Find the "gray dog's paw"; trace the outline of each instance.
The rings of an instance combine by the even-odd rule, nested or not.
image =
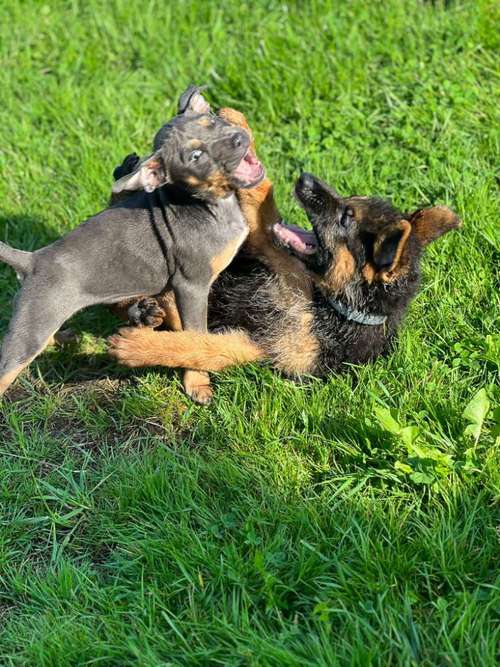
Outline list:
[[[144,326],[152,328],[157,328],[162,324],[166,316],[165,312],[154,298],[150,297],[146,297],[139,300],[128,308],[128,317],[131,325],[140,327]]]
[[[70,328],[67,328],[56,332],[53,337],[53,343],[59,346],[63,346],[72,344],[76,344],[80,342],[80,336]]]
[[[116,167],[113,172],[113,177],[115,181],[122,177],[133,172],[140,162],[140,157],[135,153],[131,153],[125,157],[121,165]]]

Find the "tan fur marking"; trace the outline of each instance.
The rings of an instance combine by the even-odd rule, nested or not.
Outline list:
[[[187,184],[196,189],[210,192],[216,197],[220,198],[226,196],[231,189],[230,183],[225,175],[221,171],[216,171],[208,176],[206,180],[203,181],[192,175],[189,176],[185,179]]]
[[[243,242],[247,234],[246,230],[245,233],[239,237],[231,240],[221,252],[212,259],[210,263],[213,275],[212,277],[212,281],[216,279],[219,274],[228,266],[236,254]]]
[[[340,246],[337,250],[336,256],[334,261],[321,282],[328,289],[335,291],[342,291],[353,276],[355,271],[356,266],[355,261],[351,253],[346,246]]]
[[[375,269],[372,264],[368,263],[363,267],[362,271],[362,275],[370,285],[373,281],[375,277],[376,273]]]
[[[154,366],[181,367],[194,370],[211,371],[219,371],[230,366],[252,362],[264,357],[264,353],[245,333],[237,331],[223,334],[204,334],[192,331],[172,332],[156,332],[146,328],[140,329],[127,328],[120,330],[119,335],[112,336],[109,340],[111,347],[109,353],[121,363],[131,367]]]
[[[210,119],[206,117],[201,117],[197,122],[197,124],[203,127],[208,127],[211,123]]]
[[[196,402],[203,405],[209,404],[213,396],[213,390],[210,383],[210,378],[208,373],[204,371],[197,371],[188,369],[184,373],[183,380],[183,384],[186,394],[192,398]]]
[[[405,247],[406,243],[411,232],[411,224],[407,221],[401,221],[400,225],[400,229],[403,231],[400,242],[399,242],[394,260],[389,270],[391,272],[397,267],[401,260],[403,251]]]
[[[221,172],[215,172],[208,177],[204,184],[201,184],[201,187],[207,190],[212,193],[216,197],[224,197],[231,189],[230,183],[225,175]]]
[[[197,139],[192,139],[194,140],[189,141],[187,145],[188,148],[195,149],[203,145],[201,141]]]
[[[5,392],[14,381],[17,377],[26,367],[29,363],[30,362],[20,365],[13,370],[6,374],[0,378],[0,396],[4,394]]]
[[[312,333],[313,314],[309,312],[302,312],[299,317],[296,323],[297,327],[291,329],[288,322],[284,324],[282,336],[278,335],[274,351],[276,356],[276,366],[285,373],[290,376],[299,376],[313,371],[318,354],[319,347],[317,339]]]
[[[168,291],[163,293],[157,297],[158,303],[165,313],[164,323],[167,328],[173,331],[182,331],[182,323],[176,304],[174,291]]]
[[[190,175],[186,177],[186,183],[194,188],[198,188],[202,185],[202,181],[196,177],[192,175]]]
[[[266,177],[257,187],[249,189],[239,190],[237,194],[242,212],[249,227],[249,234],[245,243],[245,248],[251,255],[259,258],[272,272],[277,274],[285,280],[293,293],[297,291],[310,297],[312,293],[312,282],[309,274],[300,260],[290,255],[285,249],[277,247],[273,244],[273,236],[272,229],[275,224],[281,221],[281,217],[274,200],[272,183]]]
[[[4,394],[5,392],[18,376],[52,341],[56,332],[55,332],[49,336],[40,348],[37,353],[25,362],[19,365],[14,369],[3,375],[0,379],[0,396]]]
[[[387,270],[380,272],[377,276],[382,282],[389,283],[393,281],[404,274],[405,268],[407,271],[407,267],[402,266],[403,255],[407,241],[411,232],[411,226],[409,222],[405,220],[401,220],[399,224],[396,228],[402,229],[402,235],[397,247],[394,259],[390,268]]]
[[[300,261],[288,253],[285,249],[276,247],[273,243],[272,226],[282,220],[275,202],[272,183],[268,178],[264,178],[262,182],[254,188],[237,190],[237,194],[241,209],[249,228],[249,234],[245,243],[245,249],[253,256],[257,257],[266,264],[271,271],[279,275],[285,281],[290,289],[290,293],[302,293],[310,298],[312,294],[312,281],[310,275]],[[232,124],[243,128],[249,133],[251,140],[251,148],[255,153],[255,146],[252,132],[244,115],[240,112],[231,108],[223,108],[218,111],[218,115]]]

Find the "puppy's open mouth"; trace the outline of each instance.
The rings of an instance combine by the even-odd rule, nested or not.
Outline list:
[[[273,227],[274,236],[278,244],[291,250],[298,255],[311,255],[315,253],[317,249],[317,239],[315,233],[294,225],[289,225],[281,223],[276,223]]]
[[[246,188],[255,186],[263,179],[265,172],[261,163],[250,148],[249,148],[247,152],[233,172],[233,177]]]

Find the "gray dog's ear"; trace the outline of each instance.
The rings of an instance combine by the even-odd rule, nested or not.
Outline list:
[[[124,176],[114,183],[111,191],[116,194],[125,191],[131,191],[144,190],[147,192],[151,192],[165,184],[169,181],[168,175],[165,169],[163,160],[158,153],[153,153],[152,155],[142,160],[136,169],[131,173]]]
[[[201,93],[202,88],[191,84],[179,98],[178,107],[178,114],[182,114],[188,112],[199,114],[210,113],[210,106]]]

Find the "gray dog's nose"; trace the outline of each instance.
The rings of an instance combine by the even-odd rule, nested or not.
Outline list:
[[[245,135],[241,132],[236,132],[234,135],[233,133],[232,142],[235,149],[240,148],[243,144],[245,139]]]

